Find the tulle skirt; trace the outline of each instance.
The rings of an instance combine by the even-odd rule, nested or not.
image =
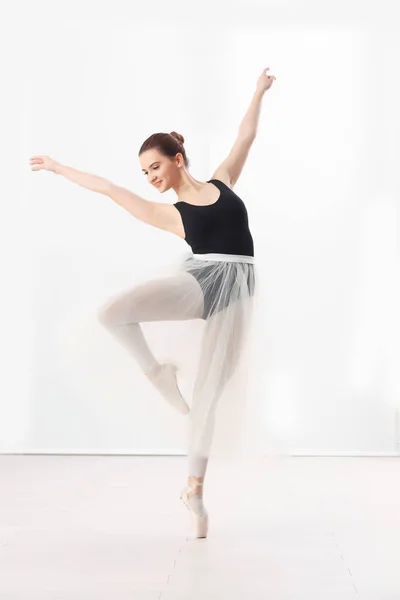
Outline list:
[[[277,446],[268,446],[267,431],[263,425],[265,418],[265,398],[258,380],[259,362],[255,360],[257,349],[257,329],[261,306],[257,282],[255,257],[229,254],[189,254],[177,262],[163,277],[164,285],[159,281],[159,298],[163,303],[164,315],[173,314],[187,321],[181,346],[170,349],[170,358],[180,366],[179,381],[186,383],[185,396],[190,406],[187,424],[187,454],[223,460],[253,459],[277,453]],[[189,354],[191,358],[187,371],[184,365]]]
[[[246,354],[246,343],[251,335],[252,329],[253,305],[256,283],[254,258],[247,256],[217,254],[195,255],[188,258],[182,266],[188,274],[194,277],[201,291],[203,300],[203,309],[201,317],[204,323],[197,369],[191,401],[191,411],[189,415],[188,448],[190,454],[226,458],[241,454],[240,448],[246,416],[246,372],[241,370]]]
[[[190,407],[189,415],[176,417],[184,420],[187,454],[230,461],[280,456],[287,452],[268,424],[268,399],[263,377],[267,371],[266,359],[262,354],[262,343],[265,336],[265,293],[260,285],[254,257],[228,254],[195,254],[187,252],[172,261],[161,260],[159,266],[143,269],[142,277],[135,275],[135,283],[97,307],[103,322],[136,359],[144,372],[150,359],[177,364],[177,383]],[[136,402],[144,401],[143,394],[138,394]]]

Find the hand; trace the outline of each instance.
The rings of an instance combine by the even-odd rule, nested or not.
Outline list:
[[[257,82],[257,90],[264,92],[268,90],[271,86],[273,82],[276,78],[273,76],[268,75],[267,72],[270,68],[267,68],[263,70],[263,71]]]
[[[31,156],[30,160],[31,170],[34,171],[42,170],[46,170],[54,172],[59,163],[47,156],[39,155]],[[37,165],[33,167],[32,165]]]

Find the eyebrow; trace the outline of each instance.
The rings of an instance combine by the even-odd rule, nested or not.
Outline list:
[[[160,161],[156,161],[152,163],[149,167],[149,169],[155,164]],[[147,169],[142,169],[143,172],[147,171],[145,170]]]

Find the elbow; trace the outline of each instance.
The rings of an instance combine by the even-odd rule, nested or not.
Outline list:
[[[104,185],[102,193],[107,196],[111,198],[115,193],[117,186],[113,183],[111,181],[105,180],[104,183]]]
[[[243,140],[249,141],[253,141],[256,137],[256,133],[257,133],[255,129],[240,129],[239,131],[239,135],[238,137]]]

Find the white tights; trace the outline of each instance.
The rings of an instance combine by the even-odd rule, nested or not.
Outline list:
[[[98,312],[98,318],[101,324],[129,351],[144,373],[148,373],[159,364],[148,345],[140,325],[141,322],[169,321],[178,321],[202,318],[204,307],[203,292],[195,277],[184,271],[175,275],[146,282],[122,292],[102,306]],[[223,315],[216,314],[206,321],[203,338],[199,368],[194,391],[193,406],[196,407],[196,398],[206,387],[205,383],[213,360],[213,349],[217,343],[218,326],[215,319],[222,319]],[[239,320],[227,352],[223,351],[223,360],[219,369],[216,394],[220,394],[224,385],[231,375],[237,361],[242,331]],[[209,458],[198,452],[189,450],[188,475],[199,478],[205,476]],[[211,438],[214,425],[214,411],[209,411],[208,416],[207,435]]]

